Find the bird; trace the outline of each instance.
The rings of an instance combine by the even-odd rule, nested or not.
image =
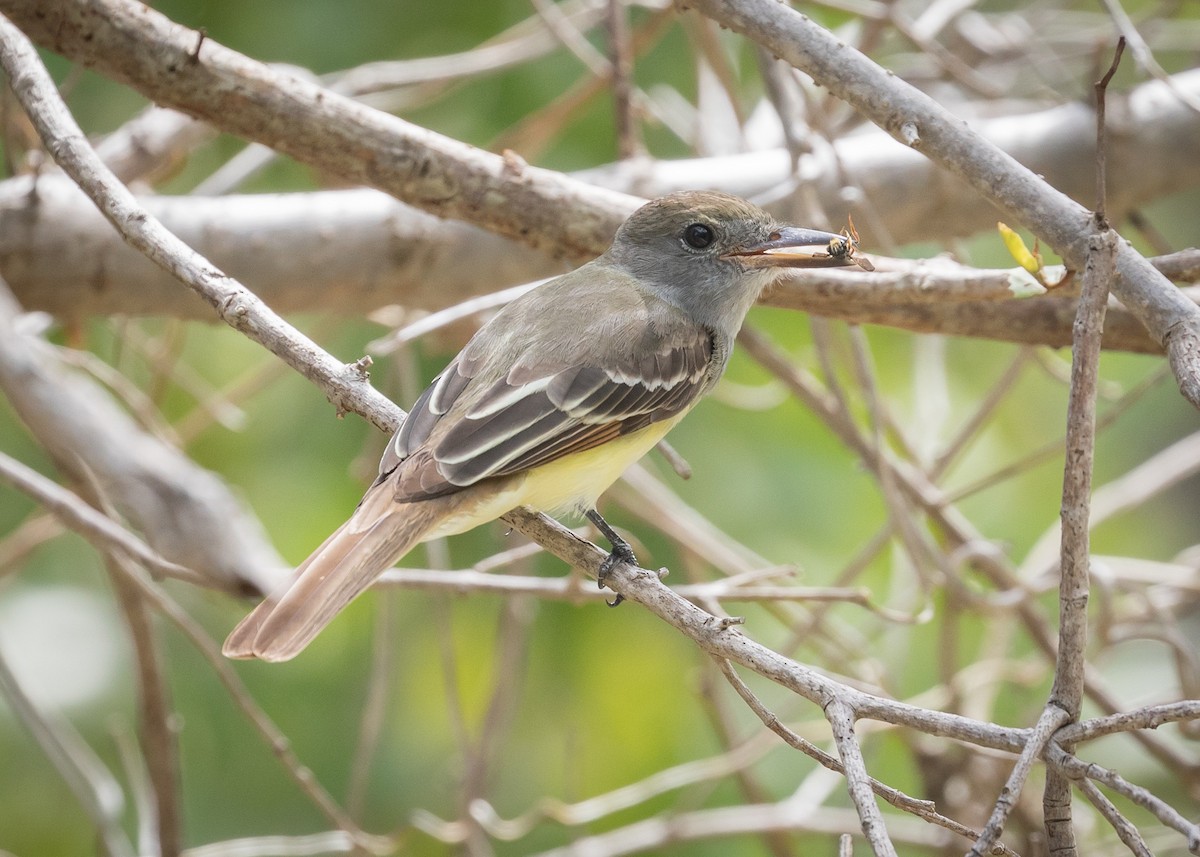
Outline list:
[[[751,306],[783,269],[869,265],[856,251],[858,236],[783,225],[762,209],[733,195],[712,191],[680,191],[642,204],[619,228],[610,247],[599,257],[516,298],[490,319],[424,391],[382,454],[378,475],[351,516],[310,555],[279,590],[269,595],[232,630],[222,649],[227,657],[283,661],[296,657],[341,610],[421,541],[465,532],[523,505],[554,515],[584,513],[613,548],[600,569],[600,585],[616,562],[637,563],[629,544],[597,513],[596,500],[631,464],[643,456],[715,386],[727,366],[736,336]]]

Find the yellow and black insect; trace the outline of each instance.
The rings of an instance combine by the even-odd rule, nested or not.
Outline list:
[[[814,257],[828,257],[850,261],[867,271],[875,271],[874,265],[866,257],[857,255],[859,236],[853,224],[852,218],[848,218],[848,226],[842,230],[840,238],[831,239],[824,253],[813,253]]]

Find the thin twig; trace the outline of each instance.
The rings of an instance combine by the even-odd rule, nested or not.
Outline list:
[[[329,853],[348,853],[356,851],[357,847],[352,837],[343,831],[336,830],[312,834],[291,836],[262,836],[225,840],[187,849],[182,857],[312,857]]]
[[[1128,41],[1138,64],[1147,72],[1167,85],[1171,90],[1173,95],[1194,112],[1200,113],[1200,99],[1189,93],[1181,91],[1175,87],[1171,78],[1153,56],[1151,49],[1139,32],[1131,19],[1118,0],[1101,0],[1121,34],[1121,42]]]
[[[638,133],[637,117],[634,109],[633,88],[633,54],[625,5],[621,0],[607,0],[605,25],[607,33],[612,78],[613,114],[615,118],[617,151],[619,159],[630,159],[640,154],[642,148]]]
[[[372,854],[386,854],[394,850],[394,843],[388,838],[370,834],[362,830],[317,780],[312,771],[300,761],[287,737],[253,699],[228,659],[224,658],[219,647],[187,612],[171,599],[134,564],[118,554],[114,554],[119,568],[150,604],[181,631],[184,636],[209,664],[234,704],[251,722],[291,779],[327,819],[346,833],[360,849]]]
[[[103,552],[115,548],[126,553],[157,572],[202,586],[211,585],[212,581],[189,569],[164,559],[135,535],[86,503],[73,493],[0,451],[0,478],[31,497],[69,528],[77,532]]]
[[[371,659],[357,737],[349,768],[345,802],[346,812],[356,819],[362,819],[368,796],[372,761],[379,748],[380,739],[383,735],[399,659],[395,596],[381,592],[377,599],[377,616],[373,627]]]
[[[0,543],[0,581],[17,570],[32,552],[42,545],[62,534],[64,528],[54,515],[36,511],[11,530]]]
[[[154,814],[141,820],[152,830],[156,857],[178,857],[182,847],[182,817],[178,743],[172,724],[175,719],[164,669],[162,651],[144,599],[115,566],[115,560],[110,560],[108,566],[114,589],[125,616],[133,646],[137,677],[139,712],[139,736],[153,802],[149,809]]]
[[[715,670],[703,669],[701,675],[699,697],[712,729],[724,752],[730,752],[738,743],[736,735],[742,732],[740,721],[720,683]],[[740,792],[742,803],[759,804],[769,802],[770,788],[750,765],[733,772],[732,776]],[[763,844],[773,857],[801,857],[790,837],[776,832],[770,832],[763,837]],[[721,672],[733,671],[728,662],[715,661]]]
[[[1121,840],[1135,857],[1154,857],[1152,853],[1134,824],[1127,819],[1107,797],[1090,780],[1083,780],[1076,783],[1078,790],[1097,810],[1116,832]]]
[[[984,491],[1006,480],[1032,469],[1039,464],[1056,458],[1065,446],[1065,433],[1026,453],[1017,461],[1003,466],[977,480],[948,493],[948,501],[957,503],[965,498]],[[1097,432],[1110,428],[1123,416],[1127,414],[1133,407],[1161,384],[1169,371],[1165,365],[1149,374],[1126,392],[1097,418],[1096,427]],[[1055,538],[1052,547],[1057,554],[1059,540]],[[1095,498],[1093,498],[1093,522],[1095,518]]]
[[[467,769],[463,778],[462,803],[468,814],[475,802],[485,798],[495,757],[502,747],[514,713],[521,702],[524,678],[523,666],[527,659],[531,623],[535,613],[529,600],[515,599],[503,605],[496,635],[496,662],[491,693],[478,736],[467,756]]]
[[[977,439],[989,420],[1004,398],[1015,389],[1017,380],[1030,358],[1032,349],[1022,347],[1009,363],[1000,377],[986,393],[970,417],[951,440],[939,451],[936,458],[930,465],[929,474],[932,479],[939,480],[973,440]]]
[[[1059,741],[1074,744],[1092,741],[1105,736],[1142,729],[1155,729],[1161,725],[1200,718],[1200,700],[1191,699],[1151,706],[1119,714],[1089,719],[1065,726],[1060,731],[1056,737]]]
[[[810,757],[829,770],[844,774],[845,769],[841,761],[818,748],[782,723],[776,715],[769,710],[741,679],[728,661],[721,659],[715,659],[721,673],[767,728],[784,740],[788,745]],[[966,838],[973,840],[979,836],[978,832],[939,813],[932,801],[918,800],[872,777],[868,779],[873,792],[896,808],[916,815]],[[1016,857],[1016,853],[1000,842],[988,853]]]
[[[1106,116],[1107,86],[1116,72],[1126,45],[1126,38],[1122,35],[1118,40],[1113,59],[1106,73],[1094,85],[1096,120],[1096,138],[1097,142],[1096,161],[1096,207],[1094,213],[1098,229],[1108,229],[1107,210],[1107,143]]]
[[[1200,824],[1189,820],[1179,812],[1145,788],[1132,783],[1114,771],[1093,763],[1087,763],[1064,751],[1057,742],[1053,741],[1046,748],[1046,760],[1069,779],[1088,778],[1106,786],[1133,803],[1149,811],[1165,826],[1183,834],[1189,853],[1200,854]]]

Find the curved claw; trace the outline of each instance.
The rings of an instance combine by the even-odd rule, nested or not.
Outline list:
[[[602,562],[597,573],[597,582],[598,588],[602,589],[606,587],[608,579],[614,567],[621,563],[637,567],[638,563],[635,555],[631,547],[603,518],[594,508],[585,513],[586,517],[591,521],[610,543],[611,549],[609,554]],[[618,592],[613,601],[606,602],[609,607],[616,607],[626,599]]]
[[[606,587],[608,579],[614,567],[620,564],[637,566],[637,559],[628,543],[622,540],[613,544],[611,552],[602,562],[597,574],[597,580],[598,588],[602,589]],[[610,607],[616,607],[625,600],[623,594],[617,593],[614,600],[605,602]]]

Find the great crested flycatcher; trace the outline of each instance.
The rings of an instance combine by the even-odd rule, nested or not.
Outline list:
[[[766,212],[733,196],[714,192],[679,192],[644,204],[620,227],[610,248],[596,259],[515,299],[483,326],[421,396],[383,455],[378,476],[351,517],[300,565],[288,586],[267,598],[232,631],[223,648],[228,657],[282,661],[296,656],[347,604],[419,542],[468,530],[523,504],[553,514],[583,510],[614,546],[608,562],[633,561],[632,551],[593,509],[596,500],[629,466],[654,446],[719,380],[747,311],[781,268],[860,265],[851,237],[779,225]]]

